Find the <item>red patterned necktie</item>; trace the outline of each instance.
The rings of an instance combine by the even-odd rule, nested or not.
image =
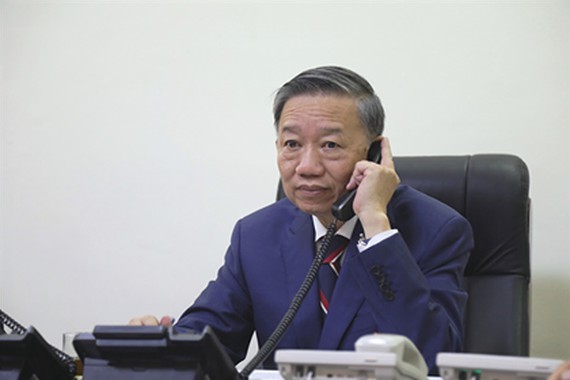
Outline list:
[[[334,235],[331,240],[327,253],[319,271],[318,279],[320,300],[321,308],[325,317],[328,312],[330,302],[332,298],[334,287],[340,271],[341,259],[349,240],[341,235]]]

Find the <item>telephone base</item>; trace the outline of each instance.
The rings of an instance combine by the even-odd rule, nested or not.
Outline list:
[[[286,380],[314,379],[319,380],[353,380],[360,379],[395,380],[420,380],[418,376],[408,373],[399,366],[397,354],[388,352],[365,352],[321,350],[277,350],[275,358],[281,376]],[[424,375],[421,380],[426,380]]]
[[[154,380],[158,379],[181,380],[202,380],[206,378],[200,369],[185,367],[159,367],[151,368],[147,367],[143,368],[120,365],[121,366],[111,366],[106,360],[86,358],[83,375],[83,379],[90,380],[107,380],[111,379],[132,380]]]
[[[526,357],[479,354],[459,353],[439,353],[436,359],[436,363],[439,368],[441,377],[445,380],[544,380],[548,378],[562,362],[561,360]]]
[[[72,379],[73,375],[71,369],[56,352],[54,348],[49,345],[35,328],[31,326],[26,330],[19,330],[24,332],[22,333],[8,334],[0,336],[0,380],[42,379]]]
[[[24,372],[20,369],[0,369],[0,380],[19,380],[26,377],[21,373]],[[28,378],[30,377],[29,375]]]

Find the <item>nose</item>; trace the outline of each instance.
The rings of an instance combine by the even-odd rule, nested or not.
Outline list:
[[[318,176],[323,174],[324,170],[322,163],[321,158],[317,149],[312,148],[308,147],[302,151],[298,164],[296,168],[296,174],[303,176]]]

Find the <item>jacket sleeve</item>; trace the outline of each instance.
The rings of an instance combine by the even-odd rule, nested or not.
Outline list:
[[[463,321],[467,295],[462,286],[462,277],[472,246],[472,235],[470,226],[466,220],[458,215],[454,215],[436,228],[428,226],[421,229],[413,228],[414,235],[410,235],[406,232],[397,234],[361,253],[355,257],[355,265],[351,265],[352,274],[372,308],[376,322],[382,332],[400,334],[409,337],[421,351],[430,369],[430,373],[437,373],[435,358],[438,352],[452,352],[461,350],[463,343]]]
[[[202,331],[206,325],[212,327],[234,363],[238,363],[245,357],[253,331],[252,309],[251,302],[243,276],[239,253],[239,222],[232,235],[232,243],[225,255],[224,263],[217,273],[217,278],[209,283],[195,301],[182,315],[175,327],[177,331]]]

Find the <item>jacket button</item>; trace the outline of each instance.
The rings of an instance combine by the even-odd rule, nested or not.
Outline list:
[[[379,265],[374,265],[373,267],[372,265],[371,271],[370,271],[373,276],[376,277],[382,274],[382,267],[378,266]]]
[[[393,301],[395,299],[395,295],[393,291],[390,290],[384,293],[384,297],[389,301]]]

